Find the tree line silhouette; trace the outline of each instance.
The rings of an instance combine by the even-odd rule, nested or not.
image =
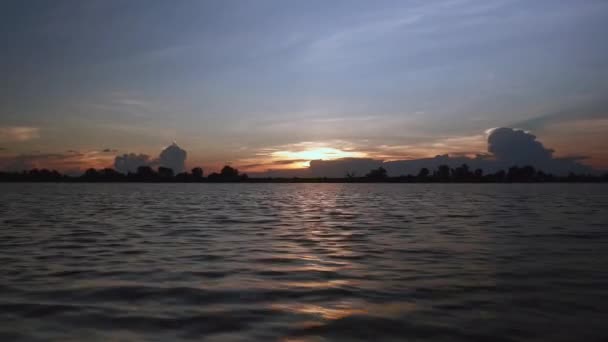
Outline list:
[[[440,165],[437,169],[432,171],[427,168],[422,168],[417,175],[411,175],[388,178],[387,171],[381,167],[371,170],[363,179],[386,180],[388,181],[395,180],[414,182],[595,182],[608,180],[608,173],[601,176],[586,174],[577,174],[571,173],[566,176],[558,176],[538,170],[531,166],[513,166],[506,170],[500,170],[494,173],[485,174],[482,168],[471,170],[467,164],[463,164],[455,168],[451,168],[447,165]]]
[[[432,171],[427,168],[422,168],[417,175],[404,175],[396,177],[389,177],[386,169],[380,167],[369,171],[366,175],[359,177],[353,173],[346,173],[343,178],[316,177],[312,178],[251,178],[230,166],[224,166],[219,173],[214,172],[205,177],[202,167],[195,167],[189,172],[175,173],[171,168],[161,167],[155,170],[148,166],[140,166],[136,172],[121,173],[111,168],[106,168],[99,170],[91,168],[87,170],[80,176],[71,176],[62,174],[55,170],[41,169],[35,169],[19,172],[0,172],[0,182],[150,182],[176,182],[180,183],[225,182],[334,182],[423,182],[427,183],[442,182],[496,183],[507,182],[608,182],[608,173],[601,176],[586,174],[570,174],[566,176],[557,176],[538,170],[531,166],[514,166],[509,169],[487,174],[481,169],[471,170],[467,163],[455,168],[451,168],[447,165],[442,165]]]

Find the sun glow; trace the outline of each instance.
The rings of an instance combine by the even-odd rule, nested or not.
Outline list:
[[[308,167],[311,160],[329,160],[345,158],[360,157],[365,157],[365,154],[361,152],[350,151],[346,151],[334,148],[326,147],[321,147],[319,148],[315,148],[298,151],[277,151],[272,153],[272,158],[276,160],[292,160],[295,162],[290,166],[295,167]]]

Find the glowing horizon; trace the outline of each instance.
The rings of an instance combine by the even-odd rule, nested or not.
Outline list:
[[[468,0],[345,2],[309,1],[295,5],[276,0],[264,2],[187,2],[179,5],[162,0],[126,5],[120,0],[85,3],[61,0],[25,5],[17,1],[8,1],[1,14],[6,30],[0,30],[5,45],[0,63],[0,159],[0,170],[34,166],[78,172],[90,167],[111,167],[117,154],[143,154],[152,159],[174,140],[188,152],[186,167],[200,166],[213,171],[228,163],[247,170],[306,168],[311,160],[334,160],[342,158],[369,158],[385,160],[411,160],[445,154],[474,156],[487,151],[484,131],[497,126],[529,130],[560,157],[585,157],[581,163],[608,170],[608,81],[608,49],[602,38],[608,30],[608,1],[562,2],[541,0],[530,3],[505,1],[495,2]]]

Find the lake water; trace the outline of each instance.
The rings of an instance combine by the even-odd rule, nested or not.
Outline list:
[[[143,184],[0,184],[0,341],[26,340],[129,341],[151,340],[268,341],[604,341],[608,336],[608,185],[600,184]]]

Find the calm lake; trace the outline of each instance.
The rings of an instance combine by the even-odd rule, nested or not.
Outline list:
[[[61,184],[0,184],[0,341],[26,340],[131,341],[205,340],[216,341],[593,341],[608,338],[608,184]]]

